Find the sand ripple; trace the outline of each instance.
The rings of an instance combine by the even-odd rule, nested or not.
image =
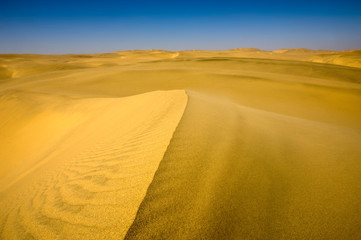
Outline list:
[[[164,92],[154,92],[126,98],[92,99],[72,100],[77,113],[82,115],[74,122],[82,124],[75,126],[68,126],[69,133],[59,141],[55,141],[54,145],[44,159],[33,159],[31,170],[20,174],[22,178],[4,178],[2,182],[3,191],[0,197],[0,203],[2,207],[0,214],[0,230],[2,239],[122,239],[133,220],[139,205],[143,198],[182,114],[187,101],[186,92],[179,90]],[[11,161],[12,153],[7,153],[6,157]],[[30,133],[26,127],[22,133]],[[50,114],[46,119],[51,120]],[[61,111],[65,110],[60,105]],[[47,121],[41,121],[42,125]]]

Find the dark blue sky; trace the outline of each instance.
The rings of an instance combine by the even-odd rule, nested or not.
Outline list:
[[[109,0],[97,1],[49,1],[2,0],[0,10],[0,53],[80,53],[107,52],[131,49],[150,49],[154,48],[174,50],[193,49],[225,49],[241,47],[253,47],[269,50],[284,48],[336,49],[361,49],[361,1],[280,1],[232,1],[228,0],[220,1],[168,1],[113,1]]]

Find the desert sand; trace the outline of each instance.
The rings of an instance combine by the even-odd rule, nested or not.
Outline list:
[[[0,54],[0,239],[356,239],[361,239],[361,71],[361,51],[335,51],[299,49],[282,49],[274,51],[264,51],[257,49],[234,49],[226,51],[194,51],[138,50],[99,54],[43,55],[29,54]]]

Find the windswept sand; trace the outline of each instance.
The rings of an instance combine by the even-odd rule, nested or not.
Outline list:
[[[226,51],[186,51],[140,50],[100,54],[78,55],[0,55],[0,214],[0,239],[145,239],[361,239],[361,64],[360,51],[316,51],[305,49],[282,49],[274,51],[264,51],[257,49],[235,49]]]
[[[133,221],[138,208],[152,179],[185,108],[187,97],[183,89],[164,92],[155,92],[124,98],[109,98],[73,99],[17,93],[13,92],[3,96],[1,104],[7,110],[0,115],[4,123],[1,129],[1,187],[0,191],[1,219],[1,239],[121,239]]]
[[[223,100],[189,91],[189,101],[186,111],[140,208],[136,219],[128,233],[126,239],[361,239],[359,228],[361,221],[361,176],[360,149],[361,132],[346,128],[267,112],[245,107]]]

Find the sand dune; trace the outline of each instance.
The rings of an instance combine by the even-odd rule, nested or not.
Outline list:
[[[127,98],[87,99],[58,99],[52,96],[31,96],[21,93],[13,93],[6,95],[0,105],[21,111],[12,113],[8,108],[2,131],[0,158],[2,162],[0,203],[2,207],[1,214],[1,239],[118,239],[123,237],[133,220],[146,191],[161,160],[174,130],[184,110],[187,100],[183,90],[166,92],[155,92]],[[34,100],[38,100],[42,106],[38,106]],[[36,105],[36,111],[30,105]]]
[[[0,202],[0,239],[153,239],[360,239],[361,209],[361,147],[361,75],[359,51],[316,51],[305,49],[284,49],[273,51],[264,51],[257,49],[235,49],[226,51],[188,51],[138,50],[101,54],[73,55],[0,55]]]
[[[357,185],[361,180],[360,150],[361,132],[347,128],[256,110],[195,92],[189,92],[189,101],[186,111],[140,208],[136,219],[128,233],[126,239],[357,239],[361,237],[359,229],[361,206],[361,188]]]

